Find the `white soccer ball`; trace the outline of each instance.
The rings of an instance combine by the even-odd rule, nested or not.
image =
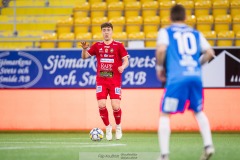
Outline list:
[[[91,140],[94,141],[101,141],[102,140],[104,136],[104,132],[99,128],[94,128],[90,131],[89,135]]]

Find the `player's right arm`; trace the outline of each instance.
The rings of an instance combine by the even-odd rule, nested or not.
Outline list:
[[[166,75],[165,71],[164,64],[166,53],[167,47],[169,43],[169,40],[168,35],[166,29],[160,29],[160,30],[158,34],[157,42],[157,46],[155,54],[156,58],[156,70],[157,76],[160,81],[165,82],[166,80]]]
[[[84,41],[85,42],[80,42],[81,44],[82,50],[82,54],[81,55],[82,59],[85,59],[89,57],[90,55],[87,50],[89,46],[89,44],[88,44]]]

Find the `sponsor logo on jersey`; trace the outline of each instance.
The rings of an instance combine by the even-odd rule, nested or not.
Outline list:
[[[97,86],[96,89],[96,93],[98,93],[102,92],[102,86]]]
[[[103,52],[103,49],[101,48],[100,47],[99,52]]]
[[[110,48],[110,46],[104,46],[104,48]]]
[[[108,49],[105,49],[105,53],[108,53]]]
[[[112,69],[113,64],[101,63],[101,70],[107,71],[111,71]]]
[[[114,59],[110,58],[102,58],[101,57],[100,62],[105,63],[114,63]]]
[[[113,53],[114,51],[114,49],[112,47],[110,50],[110,53]]]
[[[121,95],[121,88],[117,87],[115,89],[115,94]]]
[[[104,54],[104,57],[108,57],[108,54]]]

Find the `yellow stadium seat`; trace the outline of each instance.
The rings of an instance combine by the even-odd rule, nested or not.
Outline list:
[[[237,33],[239,30],[240,32],[240,14],[233,17],[232,27],[234,32]]]
[[[123,32],[125,28],[125,24],[126,20],[125,22],[125,17],[121,16],[122,17],[114,17],[109,19],[109,22],[113,24],[113,28],[114,32]]]
[[[93,35],[96,33],[102,32],[101,31],[101,24],[107,22],[108,22],[108,18],[106,17],[95,17],[97,18],[93,18],[92,21],[91,31]]]
[[[125,32],[114,32],[113,35],[113,39],[121,42],[125,45],[126,45],[127,39],[127,33]]]
[[[132,32],[134,33],[129,33],[128,35],[128,39],[131,40],[144,40],[145,39],[145,35],[144,32]]]
[[[142,48],[146,47],[144,45],[145,36],[144,32],[132,32],[134,33],[129,33],[128,36],[128,47],[131,48]]]
[[[47,0],[49,1],[49,5],[50,7],[55,6],[53,7],[58,6],[62,6],[63,7],[68,6],[72,6],[82,3],[86,2],[86,0]]]
[[[74,6],[73,11],[74,18],[81,17],[87,17],[89,15],[90,5],[88,2],[84,2],[86,3],[81,3]]]
[[[156,1],[154,0],[140,0],[141,3],[150,2]]]
[[[204,36],[208,41],[211,46],[215,46],[216,42],[215,44],[216,41],[216,38],[217,36],[215,31],[203,31],[202,33]]]
[[[169,26],[171,24],[170,17],[168,16],[164,16],[163,18],[162,16],[160,20],[161,24],[161,28],[163,28]]]
[[[194,28],[195,28],[196,22],[196,17],[193,15],[188,15],[186,18],[185,23],[186,21],[186,24]]]
[[[76,34],[81,33],[85,33],[90,31],[90,29],[91,21],[89,17],[78,17],[74,19],[74,33]]]
[[[105,0],[108,4],[114,2],[121,2],[121,0]]]
[[[239,48],[240,44],[240,32],[239,30],[236,34],[236,37],[235,46],[238,46]]]
[[[93,38],[92,36],[93,40],[98,41],[102,40],[103,38],[102,32],[100,32],[93,34]]]
[[[98,2],[102,2],[102,0],[89,0],[87,1],[91,4]]]
[[[81,43],[80,42],[82,41],[86,41],[87,42],[92,40],[92,33],[88,32],[86,33],[81,33],[75,34],[76,40],[79,41],[79,43],[78,41],[76,46],[77,48],[81,48]]]
[[[158,16],[152,16],[144,18],[144,22],[142,23],[144,23],[143,28],[144,33],[147,35],[147,33],[152,32],[157,32],[160,26],[160,17]]]
[[[40,30],[19,30],[18,32],[18,36],[21,37],[41,37],[44,33],[44,31]]]
[[[78,33],[76,36],[76,40],[80,40],[87,41],[92,39],[92,33],[88,32],[86,33]]]
[[[136,1],[137,2],[125,2],[125,17],[127,18],[131,16],[138,16],[140,15],[141,7],[141,3]]]
[[[215,17],[214,30],[218,33],[220,31],[226,31],[230,30],[230,25],[232,21],[232,19],[230,15],[219,15]]]
[[[72,17],[68,17],[68,18],[61,19],[57,22],[56,26],[57,34],[64,33],[68,33],[72,31],[73,23],[73,19]]]
[[[19,30],[39,30],[48,31],[52,31],[56,29],[56,23],[17,23],[16,25],[16,29]],[[1,24],[0,27],[1,29]]]
[[[206,0],[202,1],[196,1],[195,4],[195,16],[198,16],[196,17],[204,15],[209,15],[210,11],[212,7],[212,2],[209,0],[204,1]]]
[[[239,11],[240,5],[240,1],[238,0],[233,0],[232,2],[231,0],[230,7],[230,12],[232,17],[233,17],[240,14]]]
[[[20,7],[16,8],[16,15],[43,15],[47,16],[47,15],[51,16],[56,15],[60,15],[58,14],[65,15],[63,14],[71,15],[72,13],[72,7],[40,7]],[[11,8],[9,7],[7,8],[2,8],[2,15],[6,15],[13,16],[14,14],[14,7]]]
[[[218,46],[233,46],[234,36],[235,38],[234,32],[232,31],[221,31],[216,35],[218,36],[217,45]]]
[[[142,5],[142,14],[143,18],[144,18],[152,16],[156,16],[157,14],[158,9],[159,5],[158,2],[154,1],[145,1],[147,2],[143,2]]]
[[[159,13],[160,17],[163,17],[168,16],[169,18],[170,14],[170,8],[177,3],[174,1],[161,1],[159,4]]]
[[[126,30],[127,34],[129,34],[135,32],[140,32],[142,28],[142,23],[143,21],[141,16],[131,16],[133,17],[128,17],[126,21]]]
[[[0,16],[0,22],[3,23],[9,22],[13,22],[14,18],[13,16],[1,15]]]
[[[159,32],[150,32],[144,35],[146,35],[145,47],[152,47],[150,48],[156,47],[156,41],[158,33]]]
[[[0,30],[0,37],[8,37],[13,36],[13,31],[11,30]]]
[[[194,7],[194,2],[190,0],[186,1],[187,0],[182,0],[176,3],[179,4],[180,4],[184,6],[186,10],[186,15],[192,15]]]
[[[40,48],[55,48],[56,46],[56,42],[55,42],[57,39],[57,35],[56,33],[52,33],[50,34],[46,34],[41,37],[40,44]]]
[[[37,7],[41,6],[41,7],[45,6],[45,1],[39,1],[25,0],[16,0],[16,5],[18,7],[28,7],[26,6],[31,7]],[[10,6],[8,7],[13,7],[15,4],[14,5],[15,2],[14,1],[10,1],[8,5]]]
[[[91,6],[91,18],[99,17],[103,17],[106,16],[107,4],[106,2],[94,2],[96,3],[92,3]]]
[[[160,2],[169,1],[173,1],[171,0],[156,0],[160,3]]]
[[[124,6],[123,2],[112,2],[108,4],[108,17],[109,19],[113,17],[121,17],[123,14]]]
[[[122,0],[124,3],[129,2],[135,2],[139,0]]]
[[[229,1],[227,0],[216,0],[213,2],[212,11],[213,16],[222,15],[226,15],[228,12],[229,5]]]
[[[197,17],[197,21],[196,28],[201,31],[211,31],[212,29],[212,27],[214,20],[212,15],[202,15],[204,16],[199,16]]]
[[[71,48],[73,47],[73,43],[72,40],[74,40],[74,33],[60,33],[58,36],[58,40],[60,40],[58,43],[58,48]]]

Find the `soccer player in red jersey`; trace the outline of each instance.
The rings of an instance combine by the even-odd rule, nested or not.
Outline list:
[[[112,140],[112,127],[109,122],[108,111],[106,107],[106,102],[108,94],[111,100],[111,103],[116,124],[116,132],[115,139],[122,139],[122,131],[120,123],[121,123],[121,116],[122,112],[120,107],[121,93],[121,84],[122,80],[121,76],[124,70],[129,64],[128,57],[128,53],[121,42],[116,41],[112,39],[113,29],[113,25],[108,22],[102,24],[101,27],[103,37],[103,41],[99,41],[94,44],[89,48],[89,44],[85,42],[81,42],[82,50],[82,58],[85,59],[91,56],[96,56],[97,60],[97,65],[96,88],[96,94],[99,110],[100,115],[106,127],[106,140]]]

